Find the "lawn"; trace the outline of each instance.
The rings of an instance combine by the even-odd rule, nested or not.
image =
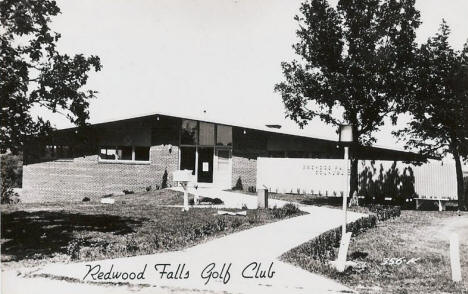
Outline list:
[[[349,269],[343,273],[339,273],[330,267],[318,264],[320,261],[312,260],[307,256],[297,256],[287,255],[286,261],[300,265],[305,269],[327,276],[349,286],[360,293],[468,293],[468,214],[464,213],[460,216],[455,212],[417,211],[403,210],[400,217],[390,220],[378,223],[377,227],[368,230],[353,238],[348,251],[348,259],[357,262],[359,266],[353,269]],[[460,237],[460,248],[463,282],[458,284],[451,281],[451,273],[449,255],[449,238],[450,232],[457,232]],[[401,264],[389,264],[389,258],[401,258]]]
[[[293,209],[248,210],[247,216],[219,216],[215,208],[193,208],[183,213],[179,207],[165,207],[161,205],[182,205],[182,193],[166,190],[160,190],[136,194],[132,194],[115,197],[115,204],[102,204],[97,202],[58,203],[1,205],[1,258],[3,267],[30,266],[57,261],[65,262],[77,260],[92,260],[130,256],[182,249],[223,235],[272,222],[285,218],[303,214],[304,213]]]

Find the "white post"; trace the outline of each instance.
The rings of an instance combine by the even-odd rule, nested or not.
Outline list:
[[[346,186],[345,192],[343,196],[343,208],[344,218],[342,228],[342,239],[343,239],[346,233],[347,217],[347,199],[349,192],[349,147],[344,147],[344,159],[346,162],[346,183],[345,188]]]
[[[338,257],[336,261],[336,268],[339,272],[343,272],[346,268],[346,261],[348,249],[352,233],[348,232],[342,238],[339,249]]]
[[[452,233],[450,237],[450,258],[452,274],[452,280],[456,282],[460,282],[462,280],[461,273],[460,259],[459,250],[459,239],[457,234],[456,233]]]

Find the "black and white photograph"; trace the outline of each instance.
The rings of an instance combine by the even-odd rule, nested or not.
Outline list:
[[[0,293],[135,294],[229,294],[468,293],[468,0],[0,0],[0,270]]]

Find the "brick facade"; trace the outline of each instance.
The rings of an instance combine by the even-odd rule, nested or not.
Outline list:
[[[235,187],[238,180],[240,179],[242,183],[243,190],[248,190],[249,187],[256,187],[257,160],[257,157],[262,156],[267,156],[266,152],[248,152],[233,151],[232,158],[232,187]]]
[[[22,202],[80,201],[85,197],[97,198],[110,193],[122,192],[123,190],[142,191],[148,186],[161,186],[163,175],[166,168],[168,173],[168,184],[172,184],[172,171],[177,170],[179,151],[178,146],[166,145],[151,146],[150,153],[150,164],[126,163],[110,163],[98,162],[98,155],[90,155],[70,160],[60,160],[29,164],[23,167],[23,181]]]

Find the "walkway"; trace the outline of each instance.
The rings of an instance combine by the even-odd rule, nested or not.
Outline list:
[[[301,206],[302,210],[309,212],[309,214],[257,227],[222,237],[181,251],[92,262],[84,262],[72,264],[51,264],[35,273],[82,280],[88,271],[90,265],[100,265],[103,272],[108,272],[113,265],[113,271],[139,272],[147,265],[143,281],[132,280],[130,284],[143,284],[147,286],[143,288],[132,288],[132,292],[145,293],[184,293],[210,291],[217,293],[339,293],[352,291],[339,283],[279,261],[278,257],[283,253],[309,240],[325,231],[340,225],[342,220],[342,213],[338,210],[320,207]],[[250,208],[256,202],[255,197],[232,192],[218,191],[211,189],[202,189],[198,192],[203,196],[220,198],[227,204],[247,204]],[[115,293],[116,287],[98,287],[94,285],[54,281],[62,287],[86,287],[86,293],[103,293],[107,291]],[[159,266],[156,272],[154,264],[171,264],[165,269],[175,271],[180,263],[177,277],[183,277],[186,271],[190,271],[188,279],[169,279],[160,275],[163,266]],[[28,282],[23,281],[9,273],[10,286],[22,286],[19,292],[4,291],[6,293],[26,293]],[[271,278],[242,278],[242,271],[253,262],[261,265],[258,272],[254,263],[244,271],[244,276],[260,276],[261,273],[270,274]],[[202,271],[212,263],[217,264],[213,267],[211,279],[207,282],[208,270]],[[355,220],[363,215],[349,212],[349,221]],[[35,278],[28,281],[38,280],[44,283],[54,283],[49,280]],[[286,202],[274,200],[270,204],[279,206]],[[93,281],[89,275],[85,281]],[[228,275],[226,270],[231,263]],[[183,273],[179,270],[185,265]],[[73,293],[68,291],[60,290],[64,293]]]

